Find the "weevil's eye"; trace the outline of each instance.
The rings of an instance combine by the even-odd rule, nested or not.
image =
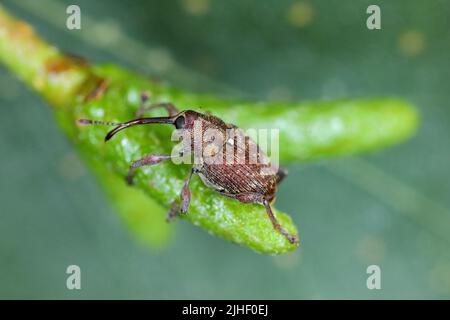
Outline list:
[[[175,121],[175,125],[176,129],[183,129],[185,125],[185,120],[184,116],[179,116]]]

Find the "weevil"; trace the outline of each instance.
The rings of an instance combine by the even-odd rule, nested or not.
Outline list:
[[[193,174],[197,174],[206,186],[210,187],[219,194],[239,201],[243,203],[254,203],[263,205],[274,228],[286,238],[292,244],[298,244],[298,238],[285,230],[278,221],[272,210],[271,205],[274,201],[278,185],[288,173],[285,169],[272,166],[268,157],[255,142],[234,125],[226,123],[221,119],[208,113],[200,113],[193,110],[180,111],[171,103],[162,103],[146,105],[148,95],[142,94],[141,99],[141,106],[136,113],[136,119],[121,123],[82,119],[78,122],[82,124],[99,124],[116,126],[105,135],[105,142],[109,140],[120,131],[133,126],[147,124],[171,124],[178,130],[183,130],[191,139],[187,139],[188,143],[184,143],[179,153],[170,155],[156,154],[150,154],[131,163],[126,179],[127,183],[132,184],[134,175],[139,167],[155,165],[163,161],[194,153],[195,160],[185,181],[180,194],[180,205],[174,201],[169,212],[168,219],[173,218],[179,212],[187,214],[191,196],[189,185]],[[169,115],[165,117],[141,117],[144,113],[157,108],[164,108]],[[201,137],[201,143],[195,145],[196,137]],[[223,150],[232,150],[230,159],[230,153]],[[215,134],[205,134],[208,132],[215,132]],[[256,162],[248,161],[256,158]],[[237,143],[240,138],[243,143]],[[202,149],[199,153],[198,147]]]

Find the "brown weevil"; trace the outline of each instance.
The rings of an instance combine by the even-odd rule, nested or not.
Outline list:
[[[184,156],[188,154],[194,155],[194,162],[182,188],[180,196],[180,207],[175,201],[169,213],[169,218],[173,218],[177,212],[187,213],[190,201],[189,183],[193,174],[199,175],[204,184],[214,190],[221,195],[235,199],[243,203],[256,203],[264,206],[274,228],[284,236],[290,243],[297,244],[299,239],[285,230],[280,224],[272,211],[271,204],[274,200],[278,185],[287,174],[286,170],[272,166],[268,157],[255,142],[234,125],[226,124],[223,120],[208,113],[204,114],[191,110],[178,111],[172,103],[160,103],[147,106],[145,103],[148,97],[143,93],[141,106],[135,115],[139,118],[123,123],[115,123],[84,119],[78,121],[82,124],[101,124],[117,126],[106,134],[105,141],[109,140],[116,134],[124,129],[137,125],[158,123],[174,125],[176,129],[184,132],[182,138],[183,143],[179,151],[171,155],[151,154],[131,163],[126,179],[128,183],[132,184],[134,174],[137,169],[143,166],[154,165],[166,160]],[[156,108],[164,108],[168,113],[168,117],[140,117],[146,112]]]

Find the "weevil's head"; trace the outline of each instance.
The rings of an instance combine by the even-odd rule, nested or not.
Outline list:
[[[200,120],[202,115],[202,114],[192,110],[186,110],[179,113],[175,116],[173,118],[173,123],[176,129],[185,129],[190,130],[194,128],[195,121]]]

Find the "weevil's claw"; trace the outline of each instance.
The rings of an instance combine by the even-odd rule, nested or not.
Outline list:
[[[180,211],[183,214],[187,214],[189,206],[189,200],[184,200],[183,198],[182,205]]]
[[[293,244],[297,244],[297,245],[299,244],[299,240],[298,237],[290,234],[285,234],[285,236],[290,243]]]
[[[180,212],[183,214],[186,214],[188,210],[190,202],[191,196],[190,190],[189,190],[188,186],[190,179],[191,174],[192,176],[192,170],[191,173],[187,180],[186,181],[181,193],[181,208]]]
[[[299,241],[298,237],[294,236],[292,236],[292,238],[288,240],[293,244],[297,244],[298,246],[299,242]]]
[[[280,225],[279,232],[292,244],[299,244],[299,240],[297,236],[289,233],[283,228]]]

